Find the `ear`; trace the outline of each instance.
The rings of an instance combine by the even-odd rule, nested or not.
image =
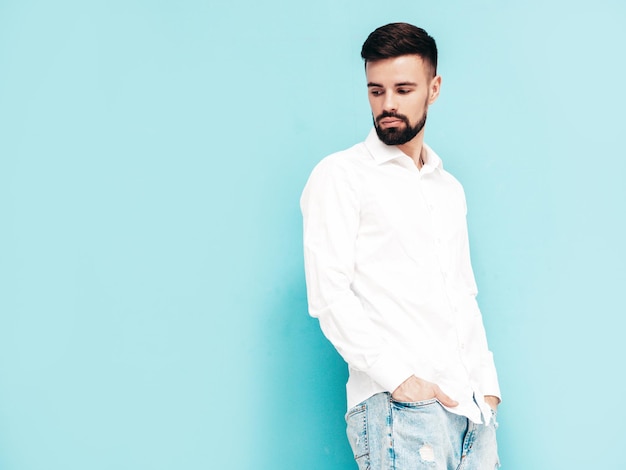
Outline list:
[[[434,103],[438,97],[440,92],[441,82],[442,80],[440,75],[436,75],[431,81],[429,85],[429,95],[428,104],[430,105]]]

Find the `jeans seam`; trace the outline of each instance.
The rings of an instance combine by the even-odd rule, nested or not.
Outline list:
[[[388,419],[387,428],[389,443],[389,451],[390,469],[395,470],[396,466],[396,459],[394,445],[393,419],[392,408],[392,402],[391,393],[386,393],[387,401],[387,415]]]

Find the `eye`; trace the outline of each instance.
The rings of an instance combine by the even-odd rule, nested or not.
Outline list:
[[[377,89],[370,89],[370,94],[374,96],[379,96],[383,94],[383,90]]]
[[[402,94],[402,95],[410,93],[413,90],[405,88],[401,88],[397,90],[398,94]]]

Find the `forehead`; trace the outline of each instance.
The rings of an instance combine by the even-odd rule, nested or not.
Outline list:
[[[419,55],[405,55],[397,57],[385,59],[366,63],[366,75],[368,83],[373,82],[385,85],[390,85],[409,81],[418,83],[427,81],[430,74],[430,67]]]

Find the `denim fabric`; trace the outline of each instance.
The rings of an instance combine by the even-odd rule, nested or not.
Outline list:
[[[348,411],[346,415],[347,433],[359,470],[494,470],[500,466],[497,452],[495,411],[489,424],[476,424],[465,417],[449,412],[435,399],[409,403],[393,401],[389,393],[379,393]]]

